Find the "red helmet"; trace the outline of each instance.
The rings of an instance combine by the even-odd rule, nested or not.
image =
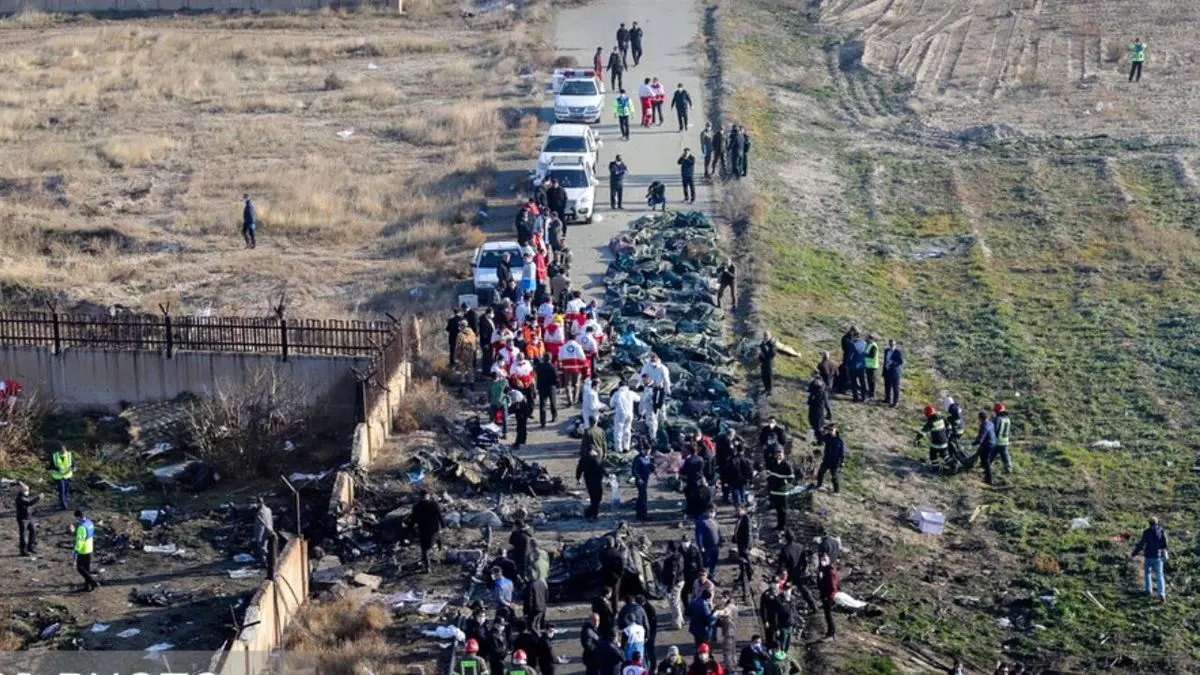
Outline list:
[[[710,648],[707,643],[701,643],[697,648],[697,654],[710,654]]]
[[[936,409],[932,406],[926,405],[923,410],[925,417],[931,417],[936,413]]]
[[[1006,410],[1005,406],[1002,403],[996,402],[993,409],[996,414],[1004,413]]]
[[[470,654],[474,654],[478,652],[479,646],[477,640],[473,638],[466,640],[465,649],[466,653]]]
[[[527,655],[523,650],[519,649],[513,653],[512,658],[513,663],[518,664],[525,664],[527,661]]]

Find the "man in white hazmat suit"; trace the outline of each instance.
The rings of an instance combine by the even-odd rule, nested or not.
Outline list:
[[[632,429],[636,404],[642,399],[623,382],[610,398],[610,406],[613,410],[614,430],[613,428],[614,449],[616,453],[621,454],[629,452],[632,448]]]
[[[592,377],[584,380],[583,384],[581,402],[582,410],[583,428],[586,429],[590,426],[590,420],[598,417],[603,410],[608,407],[600,400],[599,392],[595,388]]]
[[[666,410],[666,399],[671,393],[671,377],[668,369],[657,354],[652,354],[648,362],[646,362],[640,372],[642,376],[648,375],[651,383],[655,385],[654,394],[654,407],[657,412],[660,423],[665,422]]]

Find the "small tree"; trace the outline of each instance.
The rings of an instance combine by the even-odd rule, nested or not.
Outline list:
[[[276,369],[262,369],[252,373],[247,382],[235,390],[222,389],[211,396],[199,399],[189,411],[189,426],[199,456],[212,462],[225,472],[234,475],[250,472],[259,477],[268,477],[278,463],[289,440],[296,437],[304,430],[309,418],[309,411],[299,386],[293,381],[280,375]]]
[[[10,414],[0,408],[0,421],[5,422],[0,428],[0,468],[7,468],[14,457],[21,455],[38,455],[42,450],[42,427],[49,409],[49,400],[35,391],[21,396]]]

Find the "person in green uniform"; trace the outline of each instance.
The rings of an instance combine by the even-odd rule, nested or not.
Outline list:
[[[1129,77],[1130,82],[1140,81],[1143,63],[1145,59],[1146,46],[1138,36],[1130,46],[1131,62],[1131,67]]]

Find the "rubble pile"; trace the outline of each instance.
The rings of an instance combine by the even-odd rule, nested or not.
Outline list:
[[[723,314],[717,307],[714,285],[721,262],[715,228],[701,213],[655,214],[633,221],[630,231],[615,237],[609,244],[615,257],[605,274],[606,292],[605,308],[609,308],[613,348],[611,363],[600,371],[613,375],[600,378],[602,393],[607,393],[621,380],[632,381],[651,353],[658,354],[670,371],[673,385],[667,415],[675,419],[667,430],[670,446],[677,449],[696,426],[708,434],[718,434],[726,424],[750,420],[755,406],[750,398],[733,398],[728,388],[734,381],[735,355],[731,352]]]
[[[655,573],[654,575],[651,542],[643,535],[637,534],[622,522],[611,532],[565,548],[553,559],[548,584],[551,599],[556,601],[579,600],[596,597],[604,586],[617,588],[620,595],[643,594],[655,599],[662,596]]]

